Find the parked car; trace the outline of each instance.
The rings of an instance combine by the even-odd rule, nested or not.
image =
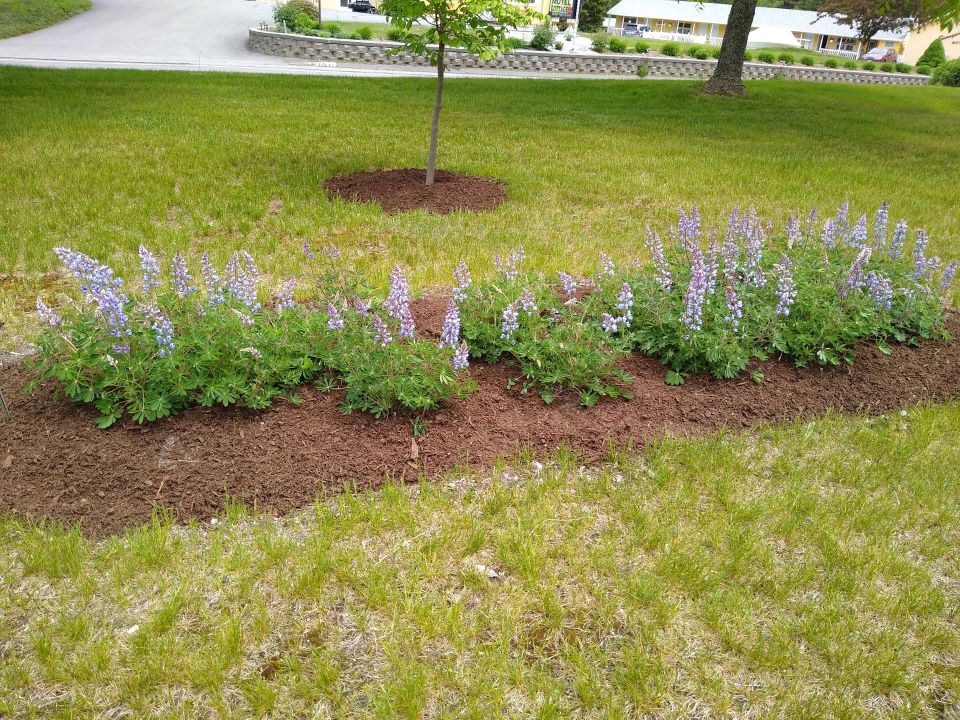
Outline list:
[[[349,3],[348,7],[351,11],[360,13],[375,14],[379,13],[377,7],[368,0],[355,0]]]
[[[884,62],[895,63],[899,60],[895,48],[889,47],[878,47],[870,50],[864,55],[864,59],[875,62]]]
[[[632,36],[643,37],[644,33],[652,31],[650,27],[646,25],[640,25],[629,23],[623,26],[623,36]]]

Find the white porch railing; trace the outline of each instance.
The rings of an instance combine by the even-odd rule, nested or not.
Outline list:
[[[836,49],[825,49],[827,48],[818,50],[822,54],[837,56],[852,59],[857,59],[858,55],[855,51],[851,51]]]
[[[691,44],[720,45],[723,38],[680,33],[671,33],[655,31],[647,31],[640,34],[632,35],[628,37],[661,41],[668,41]],[[608,33],[623,36],[623,28],[608,28]]]

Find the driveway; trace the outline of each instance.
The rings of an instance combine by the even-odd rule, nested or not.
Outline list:
[[[144,69],[215,70],[250,72],[387,75],[433,74],[430,68],[396,70],[373,67],[344,67],[265,55],[246,48],[248,28],[272,21],[273,3],[260,0],[93,0],[93,7],[88,11],[46,29],[0,41],[0,63],[52,67],[124,67]],[[324,21],[385,22],[382,16],[356,14],[348,10],[324,11]]]

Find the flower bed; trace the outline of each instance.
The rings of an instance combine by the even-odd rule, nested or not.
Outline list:
[[[308,278],[319,301],[316,308],[294,303],[296,280],[284,281],[265,305],[253,257],[238,252],[220,272],[204,254],[197,283],[182,256],[173,257],[167,275],[147,248],[141,248],[142,277],[134,294],[112,270],[93,259],[61,247],[56,253],[79,284],[82,300],[66,305],[60,316],[38,300],[38,310],[45,325],[32,366],[39,380],[52,380],[73,401],[95,404],[104,428],[127,414],[138,423],[163,418],[194,405],[236,404],[260,410],[280,396],[298,403],[295,387],[313,380],[322,391],[344,390],[343,411],[363,410],[381,418],[401,410],[421,414],[475,389],[467,371],[468,356],[517,367],[522,389],[538,392],[549,404],[561,393],[575,393],[583,405],[594,405],[602,396],[627,397],[630,378],[620,365],[631,350],[656,358],[669,368],[665,381],[677,385],[694,373],[709,372],[719,378],[737,377],[753,361],[781,355],[799,365],[852,363],[855,344],[872,339],[886,353],[888,342],[945,336],[943,297],[949,290],[957,265],[926,256],[927,235],[919,229],[910,245],[905,220],[889,232],[886,204],[870,224],[865,214],[853,222],[846,204],[821,223],[813,211],[802,221],[791,217],[783,234],[775,233],[753,212],[733,211],[724,232],[703,232],[697,211],[683,212],[666,240],[651,230],[645,238],[653,263],[619,265],[605,257],[600,271],[585,279],[562,273],[554,280],[525,269],[522,248],[497,261],[498,274],[475,282],[461,263],[439,340],[418,336],[410,307],[410,291],[402,268],[393,270],[389,297],[379,298],[333,247],[318,256],[305,247]]]

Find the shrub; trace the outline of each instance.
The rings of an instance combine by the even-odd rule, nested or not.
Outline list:
[[[676,57],[680,55],[680,47],[678,44],[671,42],[666,42],[661,48],[660,52],[664,55],[672,57]]]
[[[839,65],[838,61],[835,58],[829,57],[824,61],[824,67],[829,68],[837,68]]]
[[[289,0],[276,5],[273,10],[273,15],[276,25],[281,27],[286,24],[287,30],[296,31],[297,25],[297,17],[304,14],[312,23],[315,28],[318,20],[318,14],[317,5],[309,0]]]
[[[786,52],[782,52],[777,56],[778,61],[792,66],[795,62],[795,56]]]
[[[895,72],[895,68],[894,64],[888,63],[882,63],[879,68],[881,72],[891,73]]]
[[[915,68],[915,73],[923,75],[930,75],[932,71],[931,66],[923,64],[918,64]]]
[[[848,60],[843,63],[843,67],[846,69],[855,70],[859,67],[856,62],[851,60]]]
[[[760,51],[757,55],[758,60],[763,63],[771,64],[775,62],[775,56],[773,52],[767,51]]]
[[[357,35],[359,39],[366,40],[371,40],[373,36],[373,32],[371,28],[367,26],[362,26],[358,28],[355,34]]]
[[[709,56],[715,59],[719,59],[721,52],[721,47],[712,47],[709,51]]]
[[[543,51],[549,50],[554,43],[555,34],[546,24],[537,28],[533,34],[529,44],[532,49]]]
[[[810,55],[803,55],[800,59],[801,64],[805,66],[814,66],[815,64],[814,58]]]
[[[529,45],[521,39],[517,38],[507,38],[505,41],[505,45],[508,51],[512,51],[529,47]]]
[[[694,45],[688,45],[683,48],[683,54],[687,56],[692,58],[696,56],[697,51],[699,50],[698,46]]]
[[[554,44],[554,49],[558,51],[563,49],[564,43],[563,45],[563,41],[559,40],[557,40]]]
[[[753,61],[754,57],[752,53],[749,51],[745,51],[744,54],[744,60],[747,61]]]
[[[912,69],[909,64],[901,63],[896,63],[895,68],[897,73],[910,73]]]
[[[591,48],[594,52],[601,53],[607,52],[609,48],[609,39],[605,36],[601,35],[598,36],[592,41]]]
[[[917,66],[924,65],[934,68],[947,61],[942,39],[938,38],[932,42],[920,57],[917,62]]]
[[[649,67],[646,65],[639,65],[637,69],[637,75],[642,78],[648,77],[649,72]]]
[[[875,63],[868,61],[862,65],[862,70],[869,72],[875,71],[876,67]]]
[[[388,40],[395,42],[402,42],[405,36],[404,32],[396,28],[392,28],[387,31],[386,36]]]
[[[650,47],[648,43],[642,41],[638,41],[635,45],[635,51],[641,54],[645,54],[649,52]]]
[[[695,59],[704,60],[708,59],[710,57],[709,53],[706,49],[702,48],[696,48],[692,55]]]
[[[320,27],[320,31],[327,33],[329,37],[338,38],[343,37],[342,27],[338,24],[334,23],[323,23]]]
[[[934,70],[931,79],[931,84],[936,84],[953,87],[960,87],[960,59],[944,62]]]
[[[618,53],[625,53],[627,48],[626,44],[621,38],[617,37],[612,37],[609,42],[609,48],[611,52]]]

